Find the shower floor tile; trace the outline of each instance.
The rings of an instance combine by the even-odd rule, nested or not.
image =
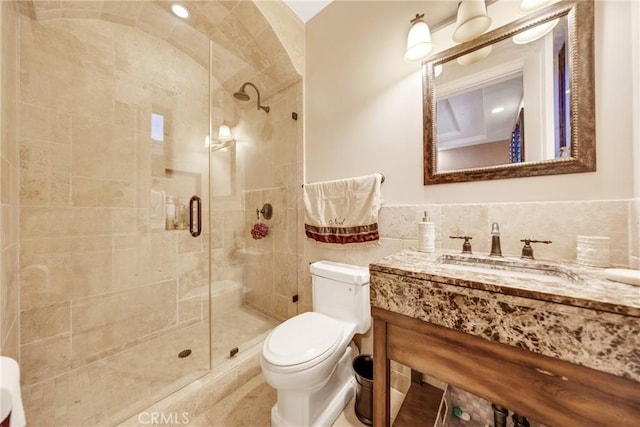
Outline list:
[[[167,394],[177,387],[187,384],[207,372],[209,367],[207,341],[193,338],[208,335],[208,324],[202,322],[184,329],[178,330],[135,346],[120,353],[54,378],[31,386],[24,387],[22,391],[28,425],[41,427],[54,426],[107,426],[114,425],[118,419],[126,418],[132,411],[144,409],[153,400]],[[186,347],[193,349],[190,357],[181,359],[176,355]]]
[[[238,345],[241,351],[263,338],[267,331],[274,327],[278,322],[244,306],[240,306],[232,311],[214,317],[214,327],[210,330],[208,322],[201,322],[166,334],[134,346],[120,353],[43,382],[24,387],[22,391],[28,425],[41,427],[56,426],[89,427],[112,426],[149,406],[156,401],[209,372],[209,333],[212,333],[212,350],[213,367],[219,367],[229,356],[229,349]],[[187,348],[193,350],[189,357],[179,358],[178,353]]]
[[[279,322],[250,308],[243,306],[239,307],[214,317],[212,331],[212,354],[213,366],[215,367],[229,358],[229,351],[235,347],[239,347],[240,351],[250,346],[263,339],[265,334],[276,326]]]

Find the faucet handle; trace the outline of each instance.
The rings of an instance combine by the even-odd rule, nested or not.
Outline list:
[[[546,240],[535,240],[526,238],[519,241],[524,242],[524,245],[522,249],[521,258],[534,259],[533,253],[533,249],[530,244],[533,243],[539,243],[548,244],[552,243],[552,241]]]
[[[465,254],[472,254],[471,243],[468,241],[473,238],[469,236],[448,236],[452,239],[464,239],[462,253]]]

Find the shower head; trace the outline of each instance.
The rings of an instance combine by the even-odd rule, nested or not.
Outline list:
[[[242,101],[249,101],[250,99],[249,95],[247,95],[244,89],[245,88],[243,88],[238,91],[234,93],[234,97],[239,100]]]
[[[251,99],[245,90],[246,86],[250,86],[254,88],[257,94],[257,110],[263,109],[268,114],[270,110],[270,107],[260,105],[260,93],[257,87],[253,83],[249,82],[245,82],[238,91],[233,94],[235,98],[242,101],[247,101]]]

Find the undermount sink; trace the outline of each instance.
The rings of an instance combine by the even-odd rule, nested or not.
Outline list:
[[[440,265],[448,269],[465,272],[495,275],[505,277],[535,280],[545,282],[562,283],[560,282],[574,283],[578,282],[579,278],[567,269],[538,261],[533,261],[511,258],[497,258],[457,255],[442,255],[438,260]]]

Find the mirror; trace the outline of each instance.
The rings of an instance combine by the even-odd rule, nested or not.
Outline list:
[[[433,184],[595,171],[595,138],[593,14],[593,1],[561,1],[530,15],[433,56],[423,64],[424,136],[424,185]]]

